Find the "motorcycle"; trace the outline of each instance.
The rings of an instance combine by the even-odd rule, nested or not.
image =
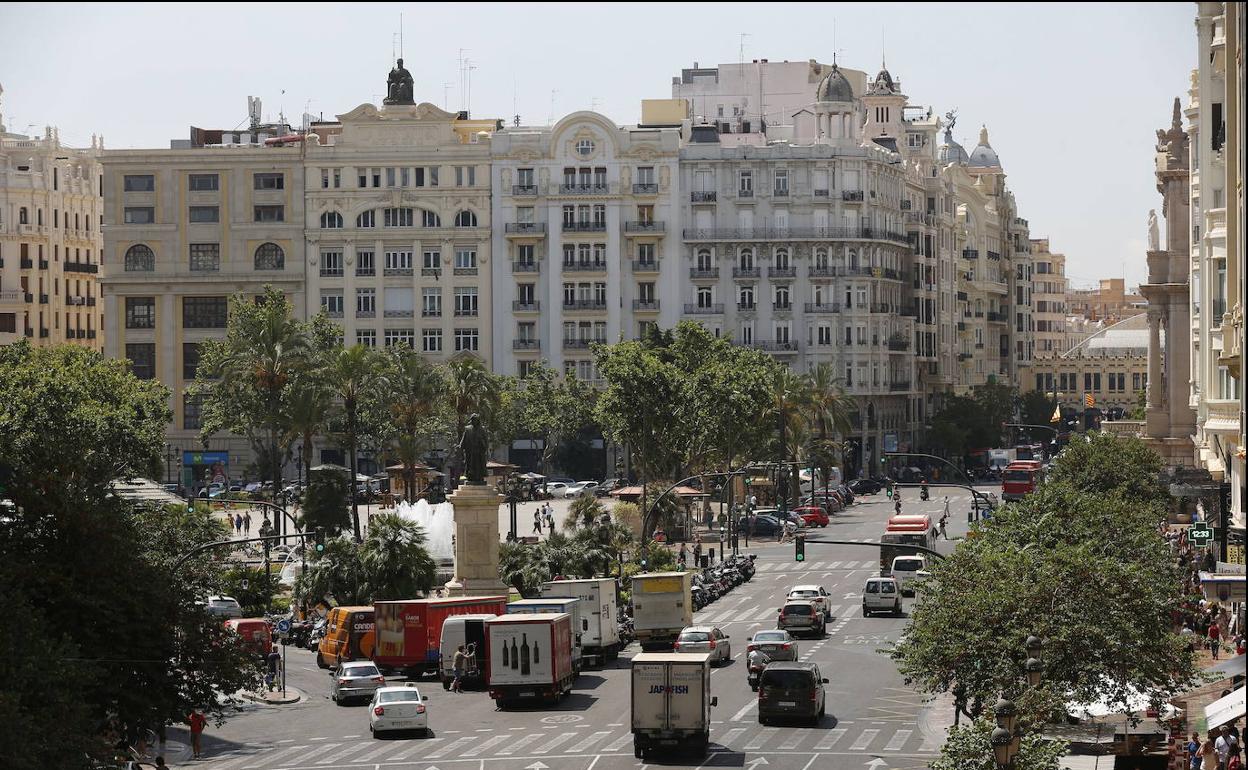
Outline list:
[[[760,661],[748,663],[747,670],[747,681],[752,691],[757,691],[758,689],[762,674],[767,664],[771,662],[769,656],[763,654]]]

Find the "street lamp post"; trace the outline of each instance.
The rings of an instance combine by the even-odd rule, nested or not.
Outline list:
[[[990,745],[997,770],[1013,770],[1023,735],[1018,716],[1018,709],[1015,703],[1003,692],[993,708],[994,717],[997,725],[990,735]],[[1038,636],[1029,635],[1024,644],[1028,657],[1024,665],[1027,685],[1033,689],[1039,686],[1042,676],[1044,666],[1040,656],[1044,645]]]

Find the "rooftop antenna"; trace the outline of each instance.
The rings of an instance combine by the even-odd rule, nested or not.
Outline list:
[[[886,71],[886,30],[884,25],[881,26],[881,63],[882,61],[881,69]]]
[[[739,63],[744,63],[745,39],[751,36],[751,33],[739,33]]]
[[[476,65],[471,63],[471,60],[465,60],[467,67],[467,90],[466,109],[471,116],[471,85],[472,73],[477,67]]]
[[[458,53],[459,79],[459,84],[460,92],[459,96],[461,106],[466,102],[465,84],[466,60],[464,55],[469,49],[459,48]]]
[[[400,11],[399,43],[399,57],[402,58],[403,56],[403,13]]]
[[[454,85],[454,83],[447,82],[443,84],[444,92],[444,110],[449,111],[449,91]]]
[[[553,126],[555,121],[555,102],[558,91],[557,89],[552,89],[551,92],[550,111],[547,123]]]

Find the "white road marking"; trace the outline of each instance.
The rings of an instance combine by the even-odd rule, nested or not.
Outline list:
[[[298,759],[292,759],[283,763],[293,766],[298,766],[306,763],[319,756],[323,756],[325,752],[340,745],[339,743],[318,745],[311,751],[298,757]]]
[[[847,733],[847,728],[837,728],[829,731],[824,736],[814,747],[815,751],[830,749]]]
[[[717,742],[722,746],[731,748],[731,743],[734,741],[747,731],[748,728],[741,727],[737,728],[734,728],[725,733]]]
[[[388,762],[391,762],[404,759],[419,751],[429,743],[435,741],[439,742],[445,740],[440,738],[434,738],[424,741],[414,742],[410,745],[406,747],[399,753],[387,759]]]
[[[509,739],[511,736],[503,734],[492,737],[477,745],[470,748],[462,754],[467,757],[477,756],[486,750],[496,745]]]
[[[606,738],[610,733],[610,731],[599,731],[593,733],[589,736],[575,744],[566,750],[566,753],[579,753],[584,751],[594,744]]]
[[[884,748],[884,751],[900,751],[912,733],[912,730],[898,730],[897,732]]]
[[[600,753],[611,753],[619,750],[628,743],[632,742],[633,738],[632,733],[626,733],[625,735],[602,748]]]
[[[778,747],[779,750],[792,750],[797,748],[806,735],[807,733],[803,731],[797,731]]]
[[[315,764],[320,765],[326,765],[336,763],[347,756],[356,752],[363,748],[367,748],[367,744],[349,746],[342,750],[324,757]]]
[[[732,717],[727,721],[735,722],[739,722],[743,720],[747,713],[748,713],[752,710],[757,708],[757,700],[751,700]]]
[[[849,748],[850,752],[865,750],[881,731],[877,729],[866,729],[859,737]]]
[[[354,763],[360,763],[372,760],[392,750],[394,746],[390,745],[384,745],[351,761]]]
[[[779,728],[770,727],[766,727],[758,734],[753,737],[750,742],[745,745],[745,750],[757,750],[771,737],[779,732]]]
[[[452,751],[463,748],[466,744],[478,740],[474,737],[463,737],[442,746],[435,751],[426,756],[424,760],[431,760],[439,758],[446,755]]]

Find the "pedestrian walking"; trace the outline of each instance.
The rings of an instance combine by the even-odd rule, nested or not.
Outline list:
[[[277,644],[273,644],[270,651],[266,656],[266,669],[265,680],[268,691],[273,691],[278,682],[278,677],[281,661],[281,654]]]
[[[193,759],[198,759],[202,758],[202,734],[206,725],[206,717],[197,710],[192,710],[188,718],[192,742]]]
[[[686,545],[682,542],[680,546],[678,556],[677,558],[679,566],[683,569],[686,567],[687,557]]]
[[[1219,656],[1221,629],[1215,616],[1209,620],[1207,635],[1209,648],[1214,659],[1217,660]]]
[[[950,514],[950,507],[949,500],[948,496],[945,496],[943,506],[943,518],[947,519]]]
[[[465,667],[467,657],[465,653],[464,645],[459,645],[453,659],[453,669],[454,677],[450,688],[452,692],[458,693],[462,693],[462,678]]]
[[[1214,743],[1214,748],[1218,763],[1219,770],[1226,770],[1226,765],[1231,754],[1232,742],[1232,736],[1227,728],[1224,725]]]
[[[939,519],[938,528],[939,536],[948,542],[947,527],[948,512],[947,512]]]
[[[234,516],[234,521],[235,529],[237,534],[241,534],[243,529],[243,519],[242,514],[236,512]]]
[[[1219,764],[1214,737],[1214,733],[1210,732],[1202,743],[1201,750],[1202,770],[1218,770]]]
[[[246,511],[243,518],[244,534],[248,537],[250,534],[250,528],[252,521],[250,511]]]
[[[542,516],[540,509],[534,513],[534,522],[533,531],[540,536],[542,533]]]
[[[555,524],[553,514],[553,507],[548,504],[546,510],[546,527],[548,532],[553,534],[555,528]]]
[[[1189,766],[1190,770],[1201,770],[1202,765],[1202,761],[1200,752],[1201,744],[1198,733],[1193,732],[1190,739],[1186,745],[1187,756],[1189,761]]]
[[[696,566],[701,566],[702,545],[700,535],[695,535],[695,538],[693,548],[693,558]]]

